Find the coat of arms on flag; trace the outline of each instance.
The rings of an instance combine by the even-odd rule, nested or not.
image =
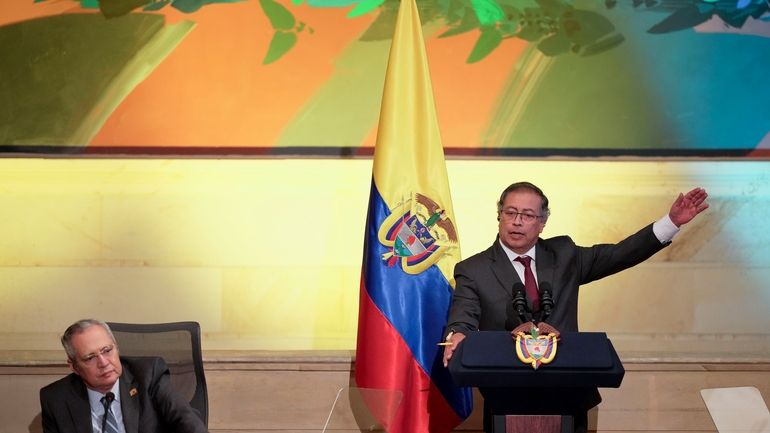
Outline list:
[[[389,266],[394,266],[400,259],[402,269],[409,274],[419,274],[439,260],[443,254],[443,249],[456,247],[458,239],[453,222],[449,219],[440,204],[425,195],[419,193],[415,193],[407,199],[387,217],[379,229],[378,236],[380,242],[390,250],[382,256]]]

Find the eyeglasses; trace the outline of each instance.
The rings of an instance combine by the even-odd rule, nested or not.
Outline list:
[[[510,209],[508,209],[501,212],[502,216],[505,220],[513,221],[518,215],[523,223],[532,223],[537,219],[542,217],[542,215],[538,215],[530,213],[520,212],[515,211]]]
[[[114,349],[114,345],[109,345],[100,349],[98,353],[92,353],[85,356],[81,358],[81,363],[88,365],[93,365],[98,357],[100,355],[104,357],[108,357]]]

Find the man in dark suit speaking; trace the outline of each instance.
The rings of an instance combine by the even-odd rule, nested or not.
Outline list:
[[[455,268],[456,286],[448,320],[444,364],[447,365],[455,350],[467,333],[480,330],[511,330],[521,322],[512,306],[517,286],[524,297],[526,315],[537,323],[541,319],[540,301],[549,297],[554,301],[547,322],[561,332],[578,331],[578,287],[637,265],[668,245],[681,226],[689,222],[708,207],[706,190],[696,188],[676,198],[667,215],[616,244],[601,244],[588,247],[577,246],[568,235],[545,239],[539,237],[550,214],[547,198],[540,188],[528,182],[517,182],[504,189],[497,204],[498,236],[490,248],[458,263]],[[522,390],[528,395],[516,406],[535,414],[563,403],[563,411],[573,410],[577,431],[585,431],[586,411],[601,401],[597,390],[572,390],[568,393],[538,395],[538,390]],[[488,427],[488,418],[491,408],[485,407],[485,423]],[[547,401],[548,408],[540,407]]]
[[[40,395],[44,433],[156,433],[167,432],[190,433],[206,433],[207,429],[193,408],[172,389],[168,367],[162,359],[154,357],[132,358],[120,358],[118,346],[107,324],[97,320],[89,319],[76,322],[67,329],[61,339],[68,358],[67,362],[73,373],[41,389]]]

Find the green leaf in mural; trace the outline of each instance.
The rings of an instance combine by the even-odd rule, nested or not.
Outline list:
[[[207,3],[205,0],[172,0],[172,7],[184,13],[191,13],[195,12]]]
[[[679,9],[660,22],[649,29],[648,32],[654,34],[666,33],[691,28],[709,20],[713,16],[714,7],[710,5],[701,5],[705,7],[699,7],[694,5]]]
[[[443,23],[445,22],[443,11],[435,1],[417,1],[418,13],[423,26],[425,26],[434,21],[439,20]]]
[[[440,13],[444,18],[446,23],[450,25],[456,24],[456,23],[461,21],[468,10],[466,2],[459,0],[439,0],[436,5],[441,8],[442,12]]]
[[[536,42],[545,35],[543,29],[538,26],[534,25],[530,25],[523,21],[520,31],[515,35],[520,39],[531,42]]]
[[[370,12],[380,6],[386,0],[363,0],[358,2],[355,7],[348,12],[347,17],[349,18],[353,18],[364,15]]]
[[[547,56],[554,56],[568,52],[572,45],[568,38],[562,33],[557,33],[545,38],[537,45],[537,49]]]
[[[443,38],[452,36],[464,33],[479,27],[479,22],[474,13],[465,13],[462,18],[462,20],[456,25],[452,26],[446,31],[438,35],[439,38]]]
[[[125,15],[134,10],[145,5],[151,1],[149,0],[99,0],[99,8],[104,16],[107,18],[112,18]]]
[[[146,6],[143,10],[146,11],[154,11],[159,10],[167,5],[171,3],[171,1],[169,0],[162,0],[160,1],[156,1]]]
[[[276,30],[289,30],[293,28],[296,22],[293,14],[282,5],[273,0],[258,0],[263,11],[270,21],[272,27]]]
[[[496,27],[483,27],[481,30],[481,34],[474,46],[469,56],[466,60],[467,63],[474,63],[480,61],[492,52],[502,41],[502,34]]]
[[[521,16],[521,12],[516,8],[506,4],[501,5],[504,13],[504,18],[499,24],[498,22],[498,27],[505,36],[510,36],[514,35],[519,28],[519,21]]]
[[[184,13],[191,13],[195,12],[205,5],[217,3],[233,3],[243,1],[241,0],[172,0],[172,7]]]
[[[566,8],[571,8],[572,6],[567,4],[562,0],[537,0],[538,4],[544,13],[552,15],[560,14]]]
[[[289,32],[277,30],[271,40],[268,51],[263,60],[263,64],[267,65],[274,62],[279,59],[289,51],[297,42],[297,34],[293,32]]]
[[[561,28],[568,38],[574,43],[581,45],[588,45],[597,41],[603,37],[612,33],[615,29],[614,25],[603,15],[591,11],[581,10],[571,10],[564,13],[561,23]]]
[[[621,44],[625,39],[622,34],[617,33],[609,37],[603,39],[585,48],[580,55],[583,56],[589,56],[601,53],[609,50]]]
[[[499,5],[493,0],[471,0],[471,5],[481,25],[484,26],[493,24],[503,19],[504,15],[503,11]]]

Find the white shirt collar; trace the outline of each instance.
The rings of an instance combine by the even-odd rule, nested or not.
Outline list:
[[[534,246],[524,254],[519,254],[515,252],[509,248],[498,238],[498,242],[503,249],[509,259],[510,262],[513,262],[517,257],[525,255],[531,258],[533,262],[536,262],[536,258],[535,253],[536,249],[536,245]]]
[[[101,400],[106,394],[87,388],[87,391],[90,405],[93,411],[100,415],[104,413],[104,407]],[[120,380],[118,379],[115,383],[110,391],[116,396],[112,404],[120,404],[120,395],[119,386]]]

